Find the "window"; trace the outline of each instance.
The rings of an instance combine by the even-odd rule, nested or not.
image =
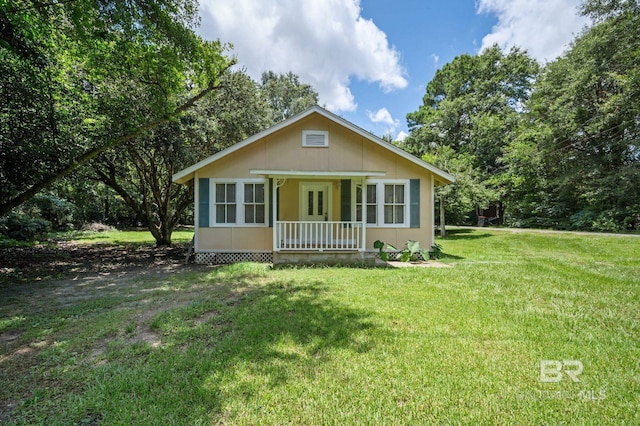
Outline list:
[[[405,224],[405,184],[384,184],[384,224]]]
[[[212,189],[210,197],[211,206],[210,221],[215,226],[266,226],[268,222],[268,190],[266,180],[249,178],[233,180],[221,179],[212,179]]]
[[[328,137],[329,135],[327,131],[315,131],[307,130],[303,131],[302,144],[303,147],[328,147]]]
[[[366,213],[366,219],[368,224],[377,224],[377,201],[376,184],[368,184],[366,187],[366,200],[364,204]],[[362,186],[356,186],[356,221],[362,221],[363,203],[362,190]]]
[[[355,216],[357,221],[361,221],[364,213],[366,216],[366,223],[370,226],[397,228],[410,226],[410,195],[409,191],[410,185],[410,180],[402,179],[373,179],[367,180],[366,189],[363,194],[362,188],[356,185],[356,212]]]
[[[216,183],[215,200],[215,210],[216,218],[215,223],[222,224],[236,223],[236,183]]]
[[[249,224],[265,224],[265,187],[264,183],[244,183],[244,223]]]

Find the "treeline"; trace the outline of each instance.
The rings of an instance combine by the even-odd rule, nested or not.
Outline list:
[[[171,232],[178,223],[191,221],[192,188],[171,183],[171,174],[318,102],[318,93],[293,74],[265,73],[257,83],[243,71],[232,68],[236,62],[221,41],[205,41],[193,31],[198,21],[196,0],[117,0],[53,2],[10,0],[0,6],[0,234],[30,239],[51,229],[65,229],[93,221],[122,226],[147,226],[159,245],[171,244]],[[563,56],[543,67],[519,48],[504,53],[496,46],[478,55],[461,55],[438,71],[427,87],[422,107],[407,116],[411,133],[401,146],[457,176],[457,182],[440,189],[449,223],[470,223],[474,209],[494,203],[505,206],[508,225],[617,232],[640,226],[640,150],[638,140],[640,121],[640,7],[637,0],[587,0],[581,9],[594,23],[579,36]]]
[[[22,239],[36,238],[47,231],[65,229],[94,221],[123,226],[147,226],[159,245],[170,245],[172,229],[182,221],[189,221],[193,189],[170,182],[172,174],[319,101],[317,92],[292,74],[264,73],[260,82],[255,82],[242,70],[234,70],[235,58],[229,56],[226,45],[218,41],[205,41],[193,32],[198,20],[196,0],[116,0],[56,2],[10,0],[0,5],[0,204],[0,233]]]
[[[640,21],[640,4],[635,0],[587,0],[582,7],[582,13],[592,18],[593,23],[576,38],[564,55],[542,67],[524,51],[517,49],[504,53],[496,46],[476,56],[462,55],[443,67],[428,85],[422,107],[407,116],[411,135],[403,144],[404,148],[457,175],[457,182],[440,190],[439,196],[444,197],[447,221],[454,223],[474,223],[473,212],[492,203],[505,207],[505,223],[516,226],[602,231],[623,231],[640,227]]]

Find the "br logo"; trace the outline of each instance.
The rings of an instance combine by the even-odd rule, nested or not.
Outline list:
[[[540,363],[540,373],[539,380],[540,382],[551,383],[560,382],[565,374],[567,376],[574,382],[580,382],[578,377],[583,371],[584,367],[582,362],[578,360],[565,360],[561,361],[555,360],[542,360]]]

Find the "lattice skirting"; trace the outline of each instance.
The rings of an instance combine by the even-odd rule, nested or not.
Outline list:
[[[389,252],[387,253],[388,257],[388,260],[393,261],[399,261],[401,256],[401,252]],[[421,253],[417,253],[416,256],[418,261],[427,261],[429,260],[428,255],[426,259]],[[380,258],[380,256],[378,252],[376,252],[375,255],[376,258]]]
[[[199,264],[228,264],[242,262],[254,262],[271,263],[273,259],[272,253],[268,252],[200,252],[195,254],[195,262]]]

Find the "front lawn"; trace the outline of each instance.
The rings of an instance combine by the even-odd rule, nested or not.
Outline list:
[[[440,243],[452,268],[359,269],[339,268],[270,269],[262,264],[240,264],[221,267],[180,266],[165,274],[148,268],[0,286],[0,422],[23,424],[337,424],[640,424],[640,238],[460,229]],[[559,382],[541,382],[540,361],[565,361],[563,370],[547,370],[541,379],[560,378]]]

